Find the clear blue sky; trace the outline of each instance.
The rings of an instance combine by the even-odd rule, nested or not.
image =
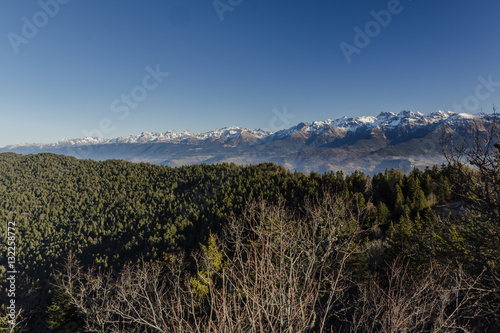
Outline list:
[[[350,0],[219,0],[219,14],[212,0],[65,0],[55,8],[54,1],[3,0],[0,5],[0,111],[0,146],[22,142],[55,142],[61,139],[84,137],[84,131],[100,130],[105,137],[138,134],[143,131],[188,130],[202,132],[231,125],[253,128],[289,127],[299,122],[347,116],[376,115],[382,111],[412,110],[427,113],[441,109],[454,110],[458,104],[470,103],[469,110],[491,112],[493,104],[500,105],[500,2],[496,0],[404,0],[398,1]],[[357,53],[351,53],[349,64],[340,46],[343,42],[356,48],[354,27],[364,31],[368,24],[372,36],[367,46],[358,39]],[[389,8],[393,11],[389,22],[373,24],[374,18],[370,11],[380,12]],[[170,74],[159,78],[160,84],[148,75],[147,66]],[[292,118],[276,122],[274,108],[282,111],[285,106]],[[121,101],[122,96],[133,93],[137,100]],[[493,82],[486,87],[480,76]]]

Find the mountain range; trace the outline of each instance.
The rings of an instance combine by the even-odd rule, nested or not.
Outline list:
[[[162,133],[144,132],[138,135],[108,139],[93,137],[78,139],[65,139],[53,144],[18,144],[0,148],[0,152],[12,152],[26,154],[48,152],[98,160],[111,159],[121,159],[134,162],[147,162],[172,166],[201,163],[214,163],[231,162],[239,164],[252,164],[264,162],[273,162],[284,166],[288,169],[306,172],[320,172],[341,170],[348,173],[357,170],[370,174],[383,171],[387,168],[399,168],[408,171],[413,167],[422,167],[444,163],[442,139],[444,133],[458,140],[463,140],[471,137],[471,124],[489,122],[489,115],[475,115],[445,111],[434,112],[427,115],[411,111],[402,111],[398,113],[382,112],[377,116],[347,117],[298,124],[290,128],[274,132],[266,130],[252,130],[235,126],[227,127],[204,133],[167,131]]]

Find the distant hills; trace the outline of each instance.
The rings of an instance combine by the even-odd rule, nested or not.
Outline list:
[[[202,133],[168,131],[163,133],[144,132],[139,135],[109,139],[98,138],[66,139],[53,144],[19,144],[0,148],[0,152],[14,152],[24,154],[47,152],[97,160],[114,159],[121,159],[134,162],[146,162],[176,166],[189,164],[233,162],[237,164],[252,164],[264,162],[272,162],[282,165],[291,170],[306,172],[320,172],[341,170],[348,173],[357,170],[370,174],[390,168],[400,168],[408,171],[413,167],[422,167],[444,163],[441,141],[444,133],[462,141],[470,137],[471,124],[489,122],[490,116],[440,111],[425,115],[418,112],[402,111],[398,113],[384,112],[377,116],[347,117],[298,124],[290,128],[276,132],[261,130],[254,130],[233,126]]]

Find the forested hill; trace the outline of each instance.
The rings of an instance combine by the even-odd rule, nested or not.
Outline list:
[[[348,220],[351,232],[359,232],[361,249],[355,257],[356,269],[376,271],[402,253],[408,253],[416,267],[425,263],[436,251],[436,244],[445,244],[450,235],[446,228],[439,234],[437,211],[445,211],[447,204],[456,200],[452,194],[452,168],[434,166],[421,171],[415,168],[409,175],[393,169],[370,177],[359,172],[348,175],[330,172],[324,174],[292,172],[271,163],[245,166],[230,164],[185,166],[176,168],[142,163],[136,164],[119,160],[93,161],[51,154],[23,155],[0,153],[0,207],[2,235],[6,234],[8,221],[16,222],[17,269],[20,273],[19,279],[30,278],[28,285],[38,287],[37,310],[43,314],[52,297],[48,293],[53,291],[54,272],[71,252],[87,267],[93,266],[103,271],[118,271],[128,262],[137,263],[143,258],[146,262],[164,261],[167,256],[199,250],[201,244],[207,244],[211,234],[220,235],[232,217],[239,219],[250,204],[264,201],[290,212],[294,218],[306,215],[308,203],[314,205],[331,196],[340,197],[348,212],[357,218]],[[6,281],[6,268],[0,267],[0,281]],[[3,254],[7,249],[7,241],[0,244]],[[449,246],[444,246],[443,251],[456,250]],[[6,259],[4,255],[1,265],[6,266]]]
[[[239,214],[247,202],[263,199],[276,203],[281,196],[289,207],[297,207],[307,196],[313,199],[324,191],[344,192],[359,199],[363,203],[371,201],[373,220],[378,213],[376,206],[384,204],[398,216],[404,208],[395,206],[399,195],[405,192],[412,209],[424,210],[429,200],[433,203],[443,203],[449,199],[450,191],[445,175],[436,170],[422,174],[415,172],[415,177],[408,178],[396,171],[374,178],[374,185],[368,176],[358,173],[346,177],[341,173],[312,174],[292,173],[271,163],[244,167],[230,164],[214,165],[198,165],[173,168],[142,163],[137,164],[116,160],[100,162],[48,154],[22,156],[9,153],[0,155],[0,212],[2,221],[15,221],[18,228],[18,259],[27,274],[49,274],[54,265],[70,250],[75,251],[88,264],[92,263],[106,267],[122,264],[126,260],[135,260],[143,256],[148,259],[160,258],[165,252],[191,249],[205,241],[209,231],[217,232],[230,216]]]
[[[246,201],[264,198],[275,201],[280,192],[289,200],[289,204],[296,204],[306,195],[312,195],[318,191],[320,182],[310,181],[303,174],[292,174],[272,164],[247,167],[238,167],[234,165],[202,165],[173,168],[142,163],[137,164],[116,160],[100,162],[48,154],[22,156],[13,154],[1,154],[0,159],[1,212],[3,221],[15,221],[18,227],[19,257],[24,272],[37,275],[47,273],[70,249],[75,251],[84,261],[105,267],[120,264],[127,260],[136,260],[143,256],[147,259],[159,258],[166,252],[191,249],[204,241],[209,230],[217,231],[230,214],[237,214],[243,207]]]

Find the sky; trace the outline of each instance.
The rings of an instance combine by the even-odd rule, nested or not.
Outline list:
[[[496,0],[314,0],[84,0],[1,0],[0,8],[0,146],[21,143],[51,143],[66,138],[82,138],[88,136],[111,138],[149,132],[181,131],[204,132],[227,126],[238,126],[254,129],[280,130],[304,122],[349,116],[375,116],[382,112],[418,111],[425,114],[440,110],[471,113],[492,112],[493,106],[500,104],[500,2]]]

